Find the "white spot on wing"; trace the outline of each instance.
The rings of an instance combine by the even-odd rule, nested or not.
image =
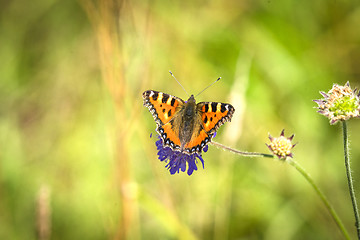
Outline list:
[[[221,103],[217,103],[217,111],[220,111],[221,109]]]
[[[163,93],[161,92],[159,92],[158,95],[157,101],[160,102],[161,102],[163,97]]]

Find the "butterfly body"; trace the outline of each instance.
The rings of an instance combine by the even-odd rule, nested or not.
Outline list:
[[[200,126],[199,117],[199,112],[196,106],[195,98],[192,94],[191,96],[183,105],[179,107],[177,115],[173,117],[172,123],[173,127],[172,128],[180,134],[178,134],[181,145],[180,150],[183,150],[185,146],[188,142],[190,142],[192,136],[195,132],[199,131],[198,127]]]
[[[174,96],[165,93],[149,90],[143,93],[144,104],[152,114],[157,126],[157,131],[162,139],[165,146],[167,146],[176,151],[180,151],[187,154],[200,153],[203,147],[210,142],[212,137],[219,127],[227,121],[231,121],[231,118],[235,110],[232,105],[223,103],[211,102],[201,102],[197,104],[193,95],[186,101]]]

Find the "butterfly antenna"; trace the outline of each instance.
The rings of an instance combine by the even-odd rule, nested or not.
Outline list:
[[[205,88],[194,97],[196,97],[206,90],[207,89],[217,82],[222,78],[220,76],[218,79],[211,84]]]
[[[176,78],[170,70],[169,72],[171,75],[183,89],[187,94],[189,96],[190,96],[188,92],[186,90]]]

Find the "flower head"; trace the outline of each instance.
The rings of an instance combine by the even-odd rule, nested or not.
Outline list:
[[[292,148],[295,147],[296,144],[292,144],[292,142],[291,142],[294,136],[295,135],[293,135],[288,138],[284,137],[284,131],[283,129],[279,137],[273,137],[269,134],[270,143],[265,145],[280,159],[282,160],[286,160],[287,157],[292,157],[293,155],[291,152]]]
[[[334,124],[340,121],[345,121],[351,118],[360,117],[360,99],[359,101],[360,94],[357,89],[352,90],[348,81],[344,86],[339,86],[338,84],[334,84],[332,88],[328,93],[320,92],[324,98],[318,100],[314,100],[318,105],[319,113],[325,116],[330,119],[330,124]]]
[[[197,160],[198,158],[201,162],[204,169],[204,161],[201,154],[196,153],[190,154],[191,155],[178,151],[176,151],[170,148],[171,147],[166,147],[163,145],[163,141],[160,136],[158,136],[159,140],[155,142],[157,147],[158,152],[157,154],[160,161],[164,161],[167,162],[166,168],[169,169],[170,173],[172,174],[179,173],[179,169],[183,172],[186,170],[187,164],[188,166],[187,174],[190,176],[193,172],[195,170],[197,170]],[[208,148],[207,144],[203,149],[204,152],[206,152]]]

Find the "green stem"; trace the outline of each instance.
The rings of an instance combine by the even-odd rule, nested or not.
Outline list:
[[[352,176],[351,171],[349,155],[349,144],[347,130],[347,126],[346,121],[342,121],[343,126],[343,130],[344,150],[345,164],[348,183],[349,191],[353,207],[353,209],[355,217],[355,224],[357,231],[358,239],[360,239],[360,234],[359,217],[359,213],[357,205],[356,197],[354,189]]]
[[[333,218],[345,237],[346,239],[350,239],[350,237],[342,222],[336,213],[334,209],[320,189],[315,183],[311,177],[297,162],[292,159],[288,158],[286,161],[291,165],[299,172],[303,175],[303,176],[310,184],[314,189],[323,202]]]
[[[350,240],[350,237],[348,233],[334,209],[329,202],[325,196],[307,172],[296,162],[290,158],[289,157],[286,161],[291,165],[299,172],[300,172],[311,185],[314,189],[323,202],[333,218],[343,234],[346,239]],[[211,144],[229,151],[243,156],[256,157],[263,157],[272,158],[276,157],[274,155],[261,153],[251,152],[240,151],[216,142],[211,142]]]
[[[254,157],[262,157],[273,158],[274,156],[274,155],[262,153],[252,152],[240,151],[229,147],[224,145],[217,142],[212,141],[211,144],[217,147],[222,148],[226,150],[243,156]]]

